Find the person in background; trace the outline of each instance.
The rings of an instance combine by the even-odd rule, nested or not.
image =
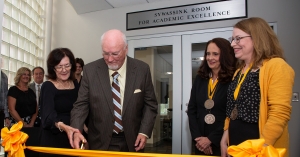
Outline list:
[[[77,58],[75,59],[76,65],[75,77],[79,85],[80,85],[82,77],[82,73],[84,65],[84,61],[80,58]]]
[[[84,71],[77,101],[74,104],[71,114],[71,126],[82,131],[85,119],[89,116],[88,135],[89,149],[98,150],[120,151],[127,152],[143,151],[147,140],[151,136],[157,113],[158,106],[152,82],[149,66],[145,63],[127,56],[128,49],[126,37],[120,30],[113,29],[104,33],[101,38],[102,52],[103,58],[90,63],[84,66]],[[69,139],[74,148],[78,149],[80,141],[86,141],[80,132],[76,132],[73,134],[69,134]]]
[[[29,88],[31,88],[34,92],[36,94],[36,98],[38,106],[38,115],[34,125],[35,127],[39,127],[40,125],[40,119],[41,121],[40,113],[40,109],[39,102],[41,87],[44,81],[44,69],[41,67],[38,66],[32,69],[33,79],[34,80],[31,84],[30,82]]]
[[[226,114],[226,120],[221,145],[222,157],[228,156],[227,153],[228,141],[230,145],[237,145],[249,139],[265,139],[265,146],[271,145],[277,148],[287,148],[285,156],[289,156],[288,150],[289,145],[288,123],[291,113],[291,101],[295,72],[286,62],[283,55],[283,50],[279,43],[278,39],[274,32],[265,20],[257,17],[253,17],[241,21],[234,25],[232,37],[230,39],[231,45],[234,49],[235,57],[239,60],[238,65],[238,69],[230,85],[228,90]]]
[[[221,156],[220,143],[223,133],[224,121],[226,117],[226,112],[227,90],[235,70],[236,61],[233,50],[228,40],[221,38],[214,38],[207,43],[204,55],[204,59],[201,64],[198,71],[198,75],[197,75],[192,88],[188,108],[189,126],[195,148],[195,155],[206,155]]]
[[[1,79],[0,96],[0,125],[2,129],[5,126],[10,127],[10,122],[9,115],[10,117],[8,110],[7,98],[8,88],[8,80],[7,75],[3,72],[1,70]],[[0,136],[1,138],[1,134]]]
[[[15,85],[16,86],[11,86],[8,91],[8,104],[9,112],[11,116],[11,124],[14,124],[20,121],[23,122],[23,127],[33,127],[35,121],[37,117],[38,111],[37,105],[36,96],[33,90],[29,88],[28,87],[29,84],[31,80],[31,70],[25,67],[21,67],[17,72],[15,78],[14,77]]]
[[[40,101],[41,113],[41,126],[40,145],[44,147],[71,148],[67,135],[67,133],[73,134],[75,131],[79,131],[70,127],[70,113],[74,103],[77,98],[79,86],[75,79],[74,74],[76,70],[76,66],[75,59],[73,53],[69,49],[65,48],[58,48],[53,50],[52,50],[48,56],[47,63],[48,75],[46,75],[49,81],[45,81],[41,89]],[[40,155],[41,157],[56,156],[60,155],[54,155],[42,153]]]

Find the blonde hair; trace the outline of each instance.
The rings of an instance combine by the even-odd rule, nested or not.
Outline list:
[[[258,68],[259,65],[261,65],[263,60],[266,59],[276,58],[280,58],[284,59],[283,53],[284,53],[282,48],[279,43],[279,41],[275,33],[269,25],[264,19],[257,17],[253,17],[251,18],[245,19],[241,21],[234,25],[234,28],[237,28],[243,31],[251,36],[253,43],[254,50],[252,58],[253,66],[254,68]],[[245,64],[243,62],[239,62],[237,67],[241,67]]]
[[[20,67],[22,68],[19,68],[14,79],[15,85],[17,86],[20,81],[21,76],[24,74],[25,74],[26,71],[28,71],[30,76],[29,77],[28,86],[31,81],[31,70],[29,68],[25,67]]]

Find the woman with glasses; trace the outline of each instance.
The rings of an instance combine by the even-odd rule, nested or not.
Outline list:
[[[230,38],[231,44],[234,50],[235,56],[239,61],[238,68],[228,89],[226,115],[226,120],[221,145],[222,157],[227,156],[227,144],[232,145],[237,145],[249,139],[265,139],[265,146],[272,145],[277,148],[284,148],[288,149],[289,140],[288,135],[288,122],[290,118],[291,110],[291,99],[294,80],[294,71],[285,61],[283,54],[283,50],[279,43],[278,39],[273,31],[266,21],[260,18],[255,17],[243,20],[234,25],[232,38]],[[289,156],[287,149],[285,156]]]
[[[189,126],[195,148],[195,155],[208,155],[219,156],[221,155],[220,148],[220,143],[223,132],[224,122],[226,115],[225,116],[227,90],[230,82],[235,71],[235,67],[236,61],[233,50],[228,40],[221,38],[215,38],[207,42],[204,57],[204,59],[200,66],[192,88],[188,108]]]
[[[42,129],[40,138],[41,146],[49,147],[66,148],[71,148],[67,135],[78,130],[73,128],[69,126],[70,122],[70,113],[73,107],[73,103],[77,100],[79,85],[75,79],[74,74],[76,70],[76,66],[75,59],[73,53],[69,49],[65,48],[58,48],[51,51],[48,57],[47,62],[48,75],[46,75],[48,81],[44,82],[41,91],[40,99],[41,115],[41,123]],[[44,157],[51,156],[57,156],[59,155],[41,154],[40,156]]]
[[[21,67],[17,72],[15,78],[14,77],[15,85],[15,86],[10,87],[8,91],[8,104],[9,112],[11,116],[11,123],[12,125],[20,121],[23,123],[23,127],[33,127],[38,111],[37,105],[36,96],[33,90],[29,88],[29,84],[31,80],[31,70],[25,67]]]

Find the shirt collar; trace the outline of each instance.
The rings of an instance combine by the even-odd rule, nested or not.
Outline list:
[[[124,77],[126,72],[127,62],[127,57],[126,55],[125,60],[123,64],[119,70],[116,71],[119,73],[119,77]],[[115,71],[109,69],[109,75],[111,76]]]

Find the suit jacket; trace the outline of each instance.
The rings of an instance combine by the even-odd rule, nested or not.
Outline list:
[[[35,82],[31,83],[30,82],[29,88],[31,88],[34,92],[36,94]]]
[[[205,79],[197,75],[192,88],[188,108],[189,125],[191,134],[193,140],[198,137],[207,137],[216,147],[220,147],[220,143],[223,133],[224,121],[226,117],[227,90],[230,82],[224,83],[218,83],[216,90],[213,97],[214,103],[214,107],[209,112],[215,116],[215,122],[212,124],[205,124],[204,117],[209,113],[205,107],[204,104],[208,97],[208,83],[209,79]]]
[[[1,70],[1,80],[0,95],[0,110],[3,110],[5,117],[9,117],[10,116],[8,110],[7,96],[8,92],[8,80],[7,75],[3,72]],[[0,127],[1,129],[3,126]],[[3,120],[2,117],[1,120]]]
[[[75,103],[71,112],[71,126],[82,130],[84,122],[89,114],[89,122],[88,127],[89,131],[88,136],[89,148],[95,150],[97,149],[102,150],[107,150],[112,137],[114,122],[114,116],[113,101],[109,74],[107,65],[103,59],[99,59],[84,66],[84,71],[78,95],[78,99]],[[144,62],[128,57],[127,58],[127,62],[126,79],[122,115],[122,120],[124,132],[129,151],[135,151],[134,144],[139,132],[145,134],[150,138],[154,125],[158,107],[152,82],[149,66]],[[133,92],[137,89],[141,89],[141,92],[135,93]]]

